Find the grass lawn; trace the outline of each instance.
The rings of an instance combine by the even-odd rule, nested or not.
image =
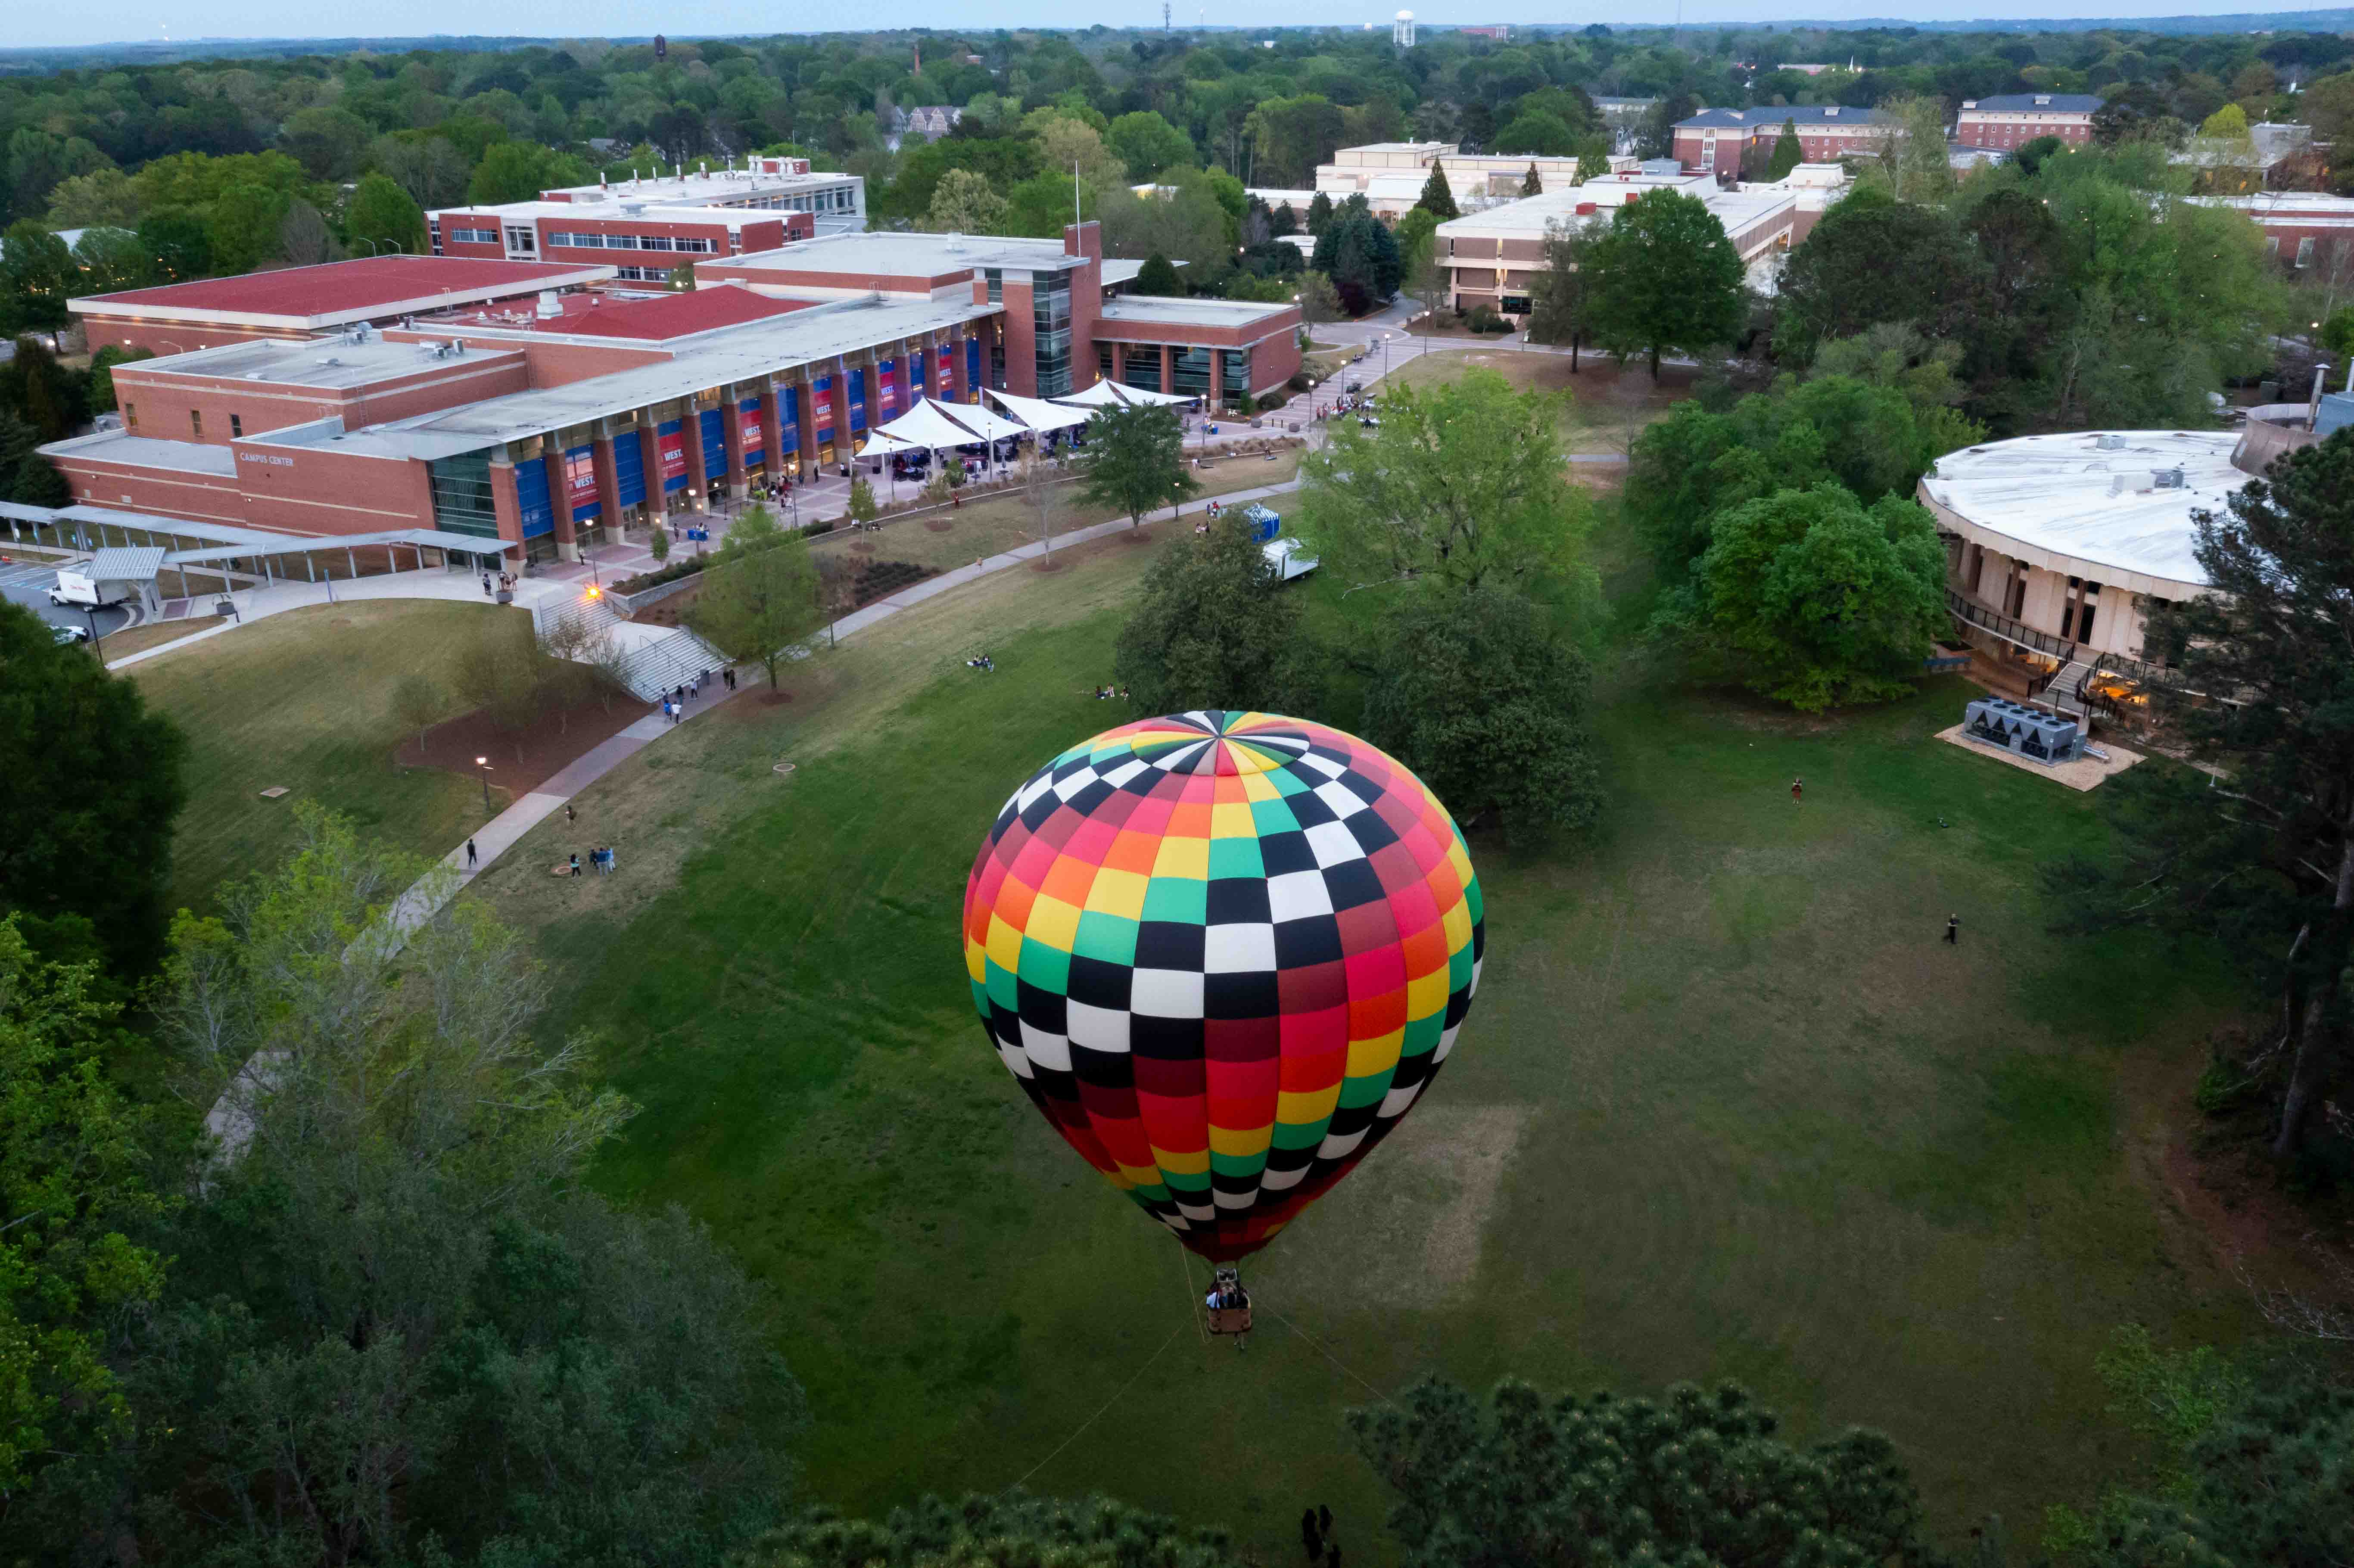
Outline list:
[[[391,758],[404,735],[393,716],[391,693],[403,673],[420,668],[450,688],[450,671],[461,650],[492,628],[528,640],[528,618],[461,601],[363,600],[287,611],[133,666],[123,673],[137,682],[151,705],[169,715],[189,736],[188,800],[175,843],[173,899],[203,910],[218,883],[275,863],[291,842],[295,803],[315,800],[400,847],[438,856],[482,820],[480,788],[467,779],[434,770],[396,768]],[[290,794],[266,800],[259,791],[283,785]],[[451,715],[464,705],[451,696]]]
[[[1002,493],[946,511],[886,520],[880,534],[860,534],[843,527],[811,540],[812,550],[820,554],[847,552],[860,545],[872,545],[872,556],[946,569],[1018,547],[1037,538],[1035,514],[1017,492]],[[1267,456],[1254,453],[1215,457],[1204,470],[1188,471],[1202,489],[1187,505],[1195,507],[1210,497],[1235,491],[1287,482],[1296,477],[1302,449],[1289,448]],[[1079,503],[1076,482],[1057,488],[1056,535],[1111,519],[1115,514]]]
[[[1346,1447],[1340,1414],[1437,1372],[1480,1386],[1510,1372],[1553,1388],[1654,1392],[1675,1379],[1741,1378],[1808,1437],[1860,1422],[1895,1436],[1949,1540],[1991,1511],[2031,1538],[2046,1503],[2084,1499],[2143,1457],[2111,1416],[2091,1362],[2116,1324],[2145,1320],[2165,1343],[2240,1333],[2243,1297],[2168,1216],[2151,1151],[2222,989],[2200,955],[2052,935],[2036,867],[2098,836],[2094,800],[1933,740],[1966,696],[1951,680],[1893,709],[1814,722],[1705,695],[1628,693],[1603,711],[1611,805],[1594,839],[1546,846],[1472,845],[1487,893],[1490,949],[1481,991],[1447,1071],[1399,1134],[1249,1268],[1263,1322],[1246,1354],[1200,1338],[1191,1311],[1206,1275],[1052,1135],[999,1066],[970,1010],[957,927],[964,880],[981,832],[1009,790],[1055,750],[1125,715],[1090,698],[1150,546],[1113,539],[1072,554],[1050,588],[1013,571],[937,599],[789,676],[790,702],[739,701],[628,763],[582,798],[581,840],[620,846],[620,875],[557,885],[503,865],[475,889],[538,930],[564,1005],[549,1030],[596,1029],[611,1078],[645,1108],[600,1170],[616,1194],[688,1206],[792,1303],[786,1353],[812,1397],[809,1491],[848,1510],[878,1510],[928,1489],[1097,1490],[1230,1527],[1278,1561],[1304,1501],[1330,1501],[1358,1562],[1383,1562],[1378,1488]],[[535,865],[567,829],[552,823],[508,861]],[[960,666],[975,646],[994,653],[993,676]],[[1937,941],[1949,911],[1963,920],[1957,950]]]
[[[1465,368],[1476,366],[1500,373],[1518,388],[1568,393],[1571,399],[1561,425],[1564,449],[1572,452],[1624,454],[1642,429],[1691,393],[1693,370],[1666,366],[1656,387],[1643,364],[1632,361],[1623,371],[1607,356],[1591,351],[1580,356],[1580,371],[1572,375],[1570,355],[1496,348],[1439,351],[1414,358],[1392,372],[1383,384],[1428,385],[1458,378]]]

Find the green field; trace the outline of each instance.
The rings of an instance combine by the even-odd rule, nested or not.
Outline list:
[[[1345,1446],[1340,1414],[1437,1372],[1479,1385],[1511,1372],[1557,1388],[1654,1391],[1675,1379],[1742,1378],[1808,1435],[1861,1422],[1896,1437],[1948,1538],[1991,1511],[2030,1537],[2046,1503],[2080,1499],[2139,1462],[2091,1367],[2116,1324],[2146,1320],[2165,1342],[2241,1334],[2244,1299],[2169,1215],[2151,1155],[2224,992],[2200,955],[2053,934],[2036,866],[2099,835],[2093,800],[1935,740],[1967,694],[1949,682],[1897,708],[1819,722],[1712,696],[1635,692],[1605,707],[1611,804],[1596,838],[1520,853],[1476,841],[1491,942],[1481,991],[1449,1066],[1399,1134],[1249,1270],[1265,1314],[1247,1354],[1201,1339],[1191,1310],[1205,1275],[1047,1130],[991,1054],[968,1003],[956,921],[970,855],[1004,795],[1055,750],[1123,716],[1083,694],[1108,673],[1122,601],[1152,547],[1118,540],[1077,552],[1048,584],[1018,570],[943,597],[795,674],[792,702],[735,705],[634,759],[581,799],[583,835],[621,846],[622,875],[556,885],[502,868],[477,890],[538,930],[565,1003],[550,1028],[597,1030],[612,1078],[645,1107],[601,1171],[615,1193],[687,1205],[784,1295],[795,1323],[784,1348],[813,1402],[809,1490],[850,1510],[878,1510],[928,1489],[1099,1490],[1232,1528],[1279,1558],[1303,1501],[1330,1501],[1359,1562],[1377,1561],[1378,1489]],[[551,824],[509,861],[536,864],[563,827]],[[979,646],[996,656],[993,677],[957,662]],[[1964,922],[1958,950],[1937,940],[1949,912]]]
[[[288,611],[128,668],[151,705],[170,715],[189,736],[188,803],[175,837],[172,896],[176,906],[205,908],[217,885],[275,863],[292,842],[296,802],[314,800],[406,850],[440,855],[482,820],[479,787],[462,776],[394,767],[392,755],[406,737],[393,715],[392,691],[403,673],[421,668],[447,688],[458,652],[490,626],[502,625],[518,639],[530,636],[527,619],[465,602],[379,599]],[[290,792],[273,800],[260,791],[281,785]],[[451,715],[465,705],[452,696]]]

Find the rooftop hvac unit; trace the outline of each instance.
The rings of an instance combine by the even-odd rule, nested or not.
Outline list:
[[[2096,439],[2096,445],[2099,450],[2120,450],[2125,449],[2128,443],[2124,434],[2115,433],[2102,433]]]
[[[2186,478],[2183,469],[2179,466],[2155,471],[2153,474],[2153,488],[2160,490],[2179,490],[2186,488]]]

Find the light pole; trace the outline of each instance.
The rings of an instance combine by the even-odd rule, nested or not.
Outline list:
[[[90,633],[94,653],[102,661],[102,641],[98,630],[94,615],[94,607],[88,605],[82,606]]]
[[[486,757],[478,756],[475,761],[480,773],[482,786],[483,807],[486,816],[490,813],[491,802],[488,789],[488,774],[490,768]]]

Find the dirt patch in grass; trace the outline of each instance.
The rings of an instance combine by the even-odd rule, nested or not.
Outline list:
[[[950,532],[954,525],[952,519],[942,517],[931,517],[924,520],[924,526],[929,532],[936,534],[943,534]]]
[[[410,735],[396,751],[393,761],[399,767],[436,768],[473,778],[479,773],[473,758],[487,756],[493,795],[504,790],[512,799],[532,790],[597,746],[653,710],[648,705],[624,694],[609,705],[594,701],[567,709],[544,713],[525,727],[502,729],[484,709],[477,709],[431,727],[422,738]]]

